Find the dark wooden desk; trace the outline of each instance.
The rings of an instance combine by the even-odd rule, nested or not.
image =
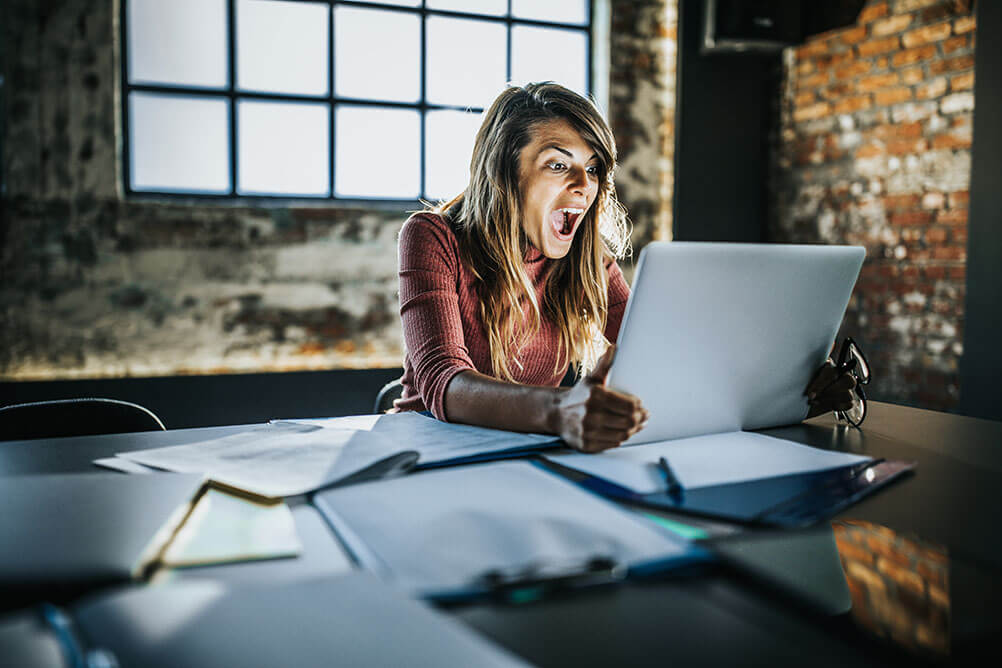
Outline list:
[[[811,593],[789,585],[812,557],[790,533],[750,532],[740,540],[781,549],[772,577],[759,568],[754,577],[739,564],[713,568],[701,574],[634,583],[610,589],[581,592],[524,605],[486,603],[449,609],[452,615],[539,665],[737,665],[809,662],[813,665],[885,665],[902,660],[968,662],[980,651],[997,658],[1002,654],[994,638],[1002,628],[1002,538],[998,530],[1002,498],[1002,424],[874,402],[863,430],[837,428],[828,417],[764,432],[819,447],[918,462],[916,473],[846,511],[833,525],[854,603],[849,613],[833,615],[818,607]],[[118,452],[182,443],[246,428],[226,428],[0,443],[0,476],[98,470],[90,461]],[[345,568],[336,543],[317,512],[300,498],[292,503],[306,553],[302,558],[188,570],[181,577],[207,577],[234,583],[336,574]]]

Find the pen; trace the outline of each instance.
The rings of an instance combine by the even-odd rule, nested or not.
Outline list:
[[[677,501],[680,501],[684,492],[684,488],[674,473],[665,457],[659,457],[658,467],[663,474],[667,485],[667,491],[670,496]]]

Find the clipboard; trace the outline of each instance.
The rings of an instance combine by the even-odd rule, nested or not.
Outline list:
[[[666,480],[664,492],[641,494],[607,480],[546,460],[545,466],[587,489],[600,495],[648,507],[727,520],[744,524],[790,528],[806,527],[828,519],[907,474],[915,468],[915,462],[899,460],[872,459],[855,465],[808,473],[799,473],[749,481],[707,486],[686,490],[677,487],[677,481]]]

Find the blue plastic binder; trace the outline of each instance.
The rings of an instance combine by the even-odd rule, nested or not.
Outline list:
[[[655,508],[751,524],[793,528],[809,526],[830,518],[912,470],[916,464],[904,461],[875,459],[839,468],[687,489],[680,488],[676,482],[666,480],[662,492],[639,493],[610,481],[549,461],[545,464],[588,490],[607,497]]]

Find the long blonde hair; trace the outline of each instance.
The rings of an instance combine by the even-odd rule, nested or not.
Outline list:
[[[591,101],[553,82],[542,82],[504,89],[486,112],[475,141],[470,167],[470,181],[463,193],[431,209],[447,220],[455,231],[463,261],[476,277],[481,319],[487,335],[494,376],[512,381],[510,361],[518,362],[519,351],[538,331],[542,314],[556,324],[560,339],[554,375],[568,362],[574,364],[579,375],[591,370],[605,346],[604,334],[607,312],[608,279],[604,263],[629,253],[629,225],[626,212],[616,197],[613,177],[617,156],[612,130]],[[567,120],[598,155],[598,192],[566,257],[555,263],[546,280],[542,306],[538,302],[522,261],[530,245],[523,228],[519,186],[520,155],[540,123]]]

